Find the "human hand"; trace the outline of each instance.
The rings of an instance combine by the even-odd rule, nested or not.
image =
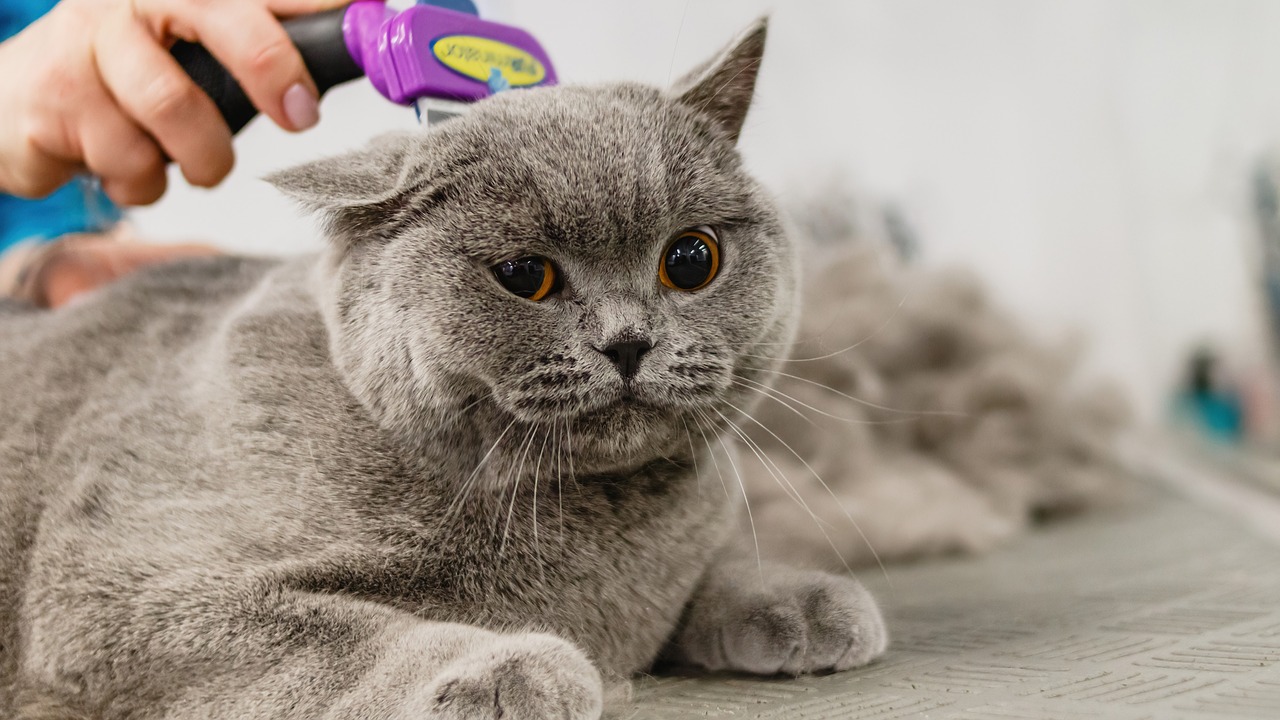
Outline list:
[[[79,296],[145,267],[188,258],[219,255],[222,251],[201,243],[153,244],[136,239],[126,224],[119,224],[109,232],[67,235],[48,243],[30,243],[11,249],[0,256],[0,297],[8,297],[28,302],[39,307],[55,308],[63,306]]]
[[[301,59],[276,17],[315,12],[346,4],[349,0],[62,0],[51,12],[0,46],[0,187],[0,191],[26,197],[43,197],[85,169],[101,178],[104,191],[121,205],[147,204],[158,199],[166,188],[165,158],[173,159],[191,184],[208,187],[219,183],[230,171],[234,162],[230,132],[211,99],[196,86],[169,54],[169,46],[178,39],[201,43],[232,73],[256,107],[287,131],[304,130],[317,122],[317,90]]]

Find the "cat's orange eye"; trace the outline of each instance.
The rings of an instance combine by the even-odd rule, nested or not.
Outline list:
[[[706,286],[717,274],[720,264],[720,250],[714,230],[706,225],[681,232],[668,246],[659,268],[659,277],[663,285],[674,290],[687,291],[694,291]]]
[[[527,257],[521,259],[506,261],[493,266],[492,270],[500,284],[509,291],[518,296],[536,302],[542,300],[562,287],[556,267],[551,261],[543,257]]]

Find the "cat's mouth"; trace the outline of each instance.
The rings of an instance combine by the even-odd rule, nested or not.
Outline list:
[[[571,420],[569,434],[580,467],[586,467],[589,462],[599,470],[622,467],[617,463],[641,463],[665,453],[663,449],[669,446],[681,424],[679,412],[672,408],[652,402],[633,393],[619,395],[611,401],[579,414]]]
[[[595,388],[593,392],[563,396],[543,394],[521,397],[518,402],[507,405],[507,410],[519,424],[513,434],[521,437],[520,427],[541,428],[566,446],[580,471],[589,467],[597,471],[621,468],[620,464],[643,462],[669,454],[672,444],[678,440],[683,445],[687,426],[693,422],[699,404],[689,395],[674,396],[662,383],[619,383],[611,387]]]
[[[657,419],[670,413],[669,409],[645,398],[630,388],[621,392],[613,399],[579,414],[576,419],[580,423],[586,423],[611,419],[624,419],[632,421],[640,421],[648,418]]]
[[[537,392],[518,393],[514,396],[498,394],[499,403],[521,424],[550,426],[563,425],[576,438],[590,438],[605,446],[625,446],[628,453],[644,453],[643,448],[664,442],[675,434],[681,434],[690,417],[700,411],[711,412],[720,396],[719,388],[708,384],[691,391],[660,377],[594,385],[590,388],[566,388],[552,385]]]

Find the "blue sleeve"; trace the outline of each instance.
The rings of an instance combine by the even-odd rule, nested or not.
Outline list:
[[[78,178],[42,200],[26,200],[0,194],[0,252],[17,243],[26,240],[47,241],[68,233],[104,230],[119,221],[121,214],[118,208],[114,207],[93,181],[87,178]],[[12,36],[47,12],[56,4],[56,0],[1,0],[0,5],[0,41]]]

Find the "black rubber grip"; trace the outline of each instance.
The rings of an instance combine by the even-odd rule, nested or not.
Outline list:
[[[288,35],[299,51],[321,95],[334,86],[361,77],[364,73],[354,62],[346,47],[342,30],[343,17],[347,9],[343,7],[320,13],[294,18],[283,23]],[[258,112],[232,75],[201,45],[179,40],[170,52],[196,84],[212,98],[233,134],[242,129]]]

